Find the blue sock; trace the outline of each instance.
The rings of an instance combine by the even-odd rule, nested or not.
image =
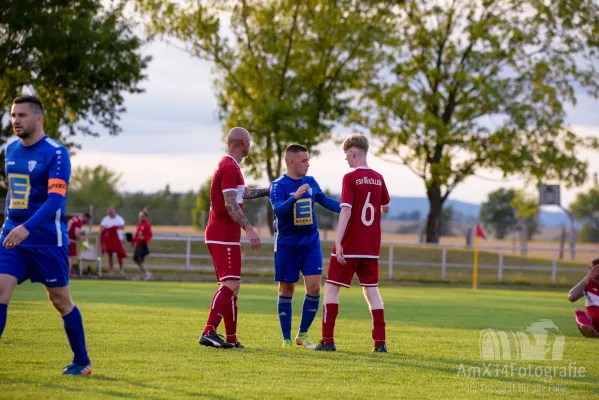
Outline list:
[[[291,340],[292,311],[292,297],[282,296],[278,296],[278,312],[280,324],[284,340]]]
[[[0,339],[2,336],[3,332],[6,325],[7,317],[7,309],[8,305],[6,304],[0,304]]]
[[[74,354],[73,362],[79,365],[85,365],[89,364],[89,360],[86,348],[83,324],[82,318],[79,309],[75,306],[73,310],[67,315],[62,317],[64,322],[64,327],[72,350]]]
[[[319,302],[320,296],[313,296],[306,294],[303,305],[302,314],[299,332],[303,333],[307,332],[311,325],[317,313],[319,306]]]

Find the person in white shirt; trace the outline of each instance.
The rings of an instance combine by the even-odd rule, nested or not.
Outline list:
[[[125,227],[125,222],[123,218],[119,215],[118,215],[113,207],[109,207],[107,210],[107,214],[102,220],[100,224],[101,226],[101,236],[104,230],[116,227],[118,228],[117,232],[122,248],[123,236],[123,230]],[[109,269],[109,273],[112,273],[113,269],[113,252],[108,252]],[[122,257],[117,254],[118,261],[121,275],[124,275],[124,271]]]

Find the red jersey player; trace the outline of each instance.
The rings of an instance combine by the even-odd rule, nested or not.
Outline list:
[[[199,343],[206,346],[221,348],[243,347],[237,340],[236,334],[237,320],[237,302],[241,273],[241,252],[240,245],[241,229],[245,230],[252,249],[258,249],[260,245],[260,238],[246,218],[242,210],[243,200],[269,196],[270,189],[254,189],[246,188],[240,165],[243,158],[249,154],[251,139],[247,130],[237,127],[230,130],[227,137],[228,153],[219,163],[212,180],[210,197],[211,205],[209,217],[205,235],[205,240],[212,258],[219,286],[211,301],[210,310],[205,329],[199,339]],[[226,341],[215,332],[222,318],[224,321],[226,336]]]
[[[584,279],[570,290],[568,297],[570,302],[575,302],[582,297],[586,297],[586,311],[579,309],[575,309],[574,313],[577,326],[582,335],[589,338],[599,338],[599,258],[592,261],[587,274]]]
[[[381,211],[385,213],[389,211],[390,198],[382,175],[367,166],[368,138],[359,134],[353,134],[345,139],[343,147],[349,167],[356,169],[343,177],[341,207],[335,245],[330,261],[324,292],[322,331],[322,340],[315,350],[320,351],[336,351],[334,340],[334,329],[338,308],[338,297],[341,286],[349,288],[354,274],[358,276],[364,295],[372,314],[374,347],[373,352],[387,352],[385,340],[385,325],[383,305],[378,289],[378,262],[381,240]]]
[[[75,216],[70,219],[67,224],[67,230],[69,241],[69,250],[68,254],[69,270],[69,274],[72,278],[74,275],[72,268],[73,264],[78,255],[78,245],[81,240],[82,236],[81,230],[84,224],[88,223],[91,217],[89,213],[85,213],[81,216]]]

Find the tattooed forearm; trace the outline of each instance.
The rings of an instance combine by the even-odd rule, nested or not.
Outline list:
[[[245,230],[251,225],[243,213],[237,202],[237,193],[234,191],[223,192],[225,202],[225,206],[231,218],[243,229]]]
[[[258,198],[265,197],[269,196],[269,189],[258,189],[248,188],[246,187],[243,194],[243,198],[246,199],[253,199]]]

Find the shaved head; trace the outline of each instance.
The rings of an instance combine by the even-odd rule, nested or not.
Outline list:
[[[249,132],[245,129],[240,127],[235,127],[230,130],[228,134],[227,139],[228,144],[232,144],[233,142],[237,142],[245,140],[250,140],[250,136]]]
[[[234,127],[228,132],[227,139],[228,153],[235,158],[240,157],[239,160],[244,157],[248,155],[250,149],[251,139],[249,132],[245,129],[240,127]]]

